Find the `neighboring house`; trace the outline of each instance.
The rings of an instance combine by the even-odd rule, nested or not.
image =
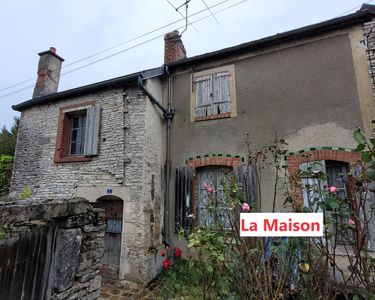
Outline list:
[[[104,262],[111,266],[109,272],[119,272],[119,277],[147,282],[159,272],[161,263],[159,256],[153,254],[162,241],[161,235],[163,214],[161,175],[164,163],[163,124],[163,114],[147,100],[141,81],[148,76],[152,77],[160,73],[159,69],[134,74],[62,92],[56,93],[59,74],[62,60],[53,49],[40,53],[40,61],[38,69],[38,79],[32,99],[13,107],[22,112],[12,182],[12,194],[20,193],[26,186],[31,188],[32,194],[31,198],[36,200],[46,198],[69,199],[75,197],[84,197],[91,201],[101,201],[106,209],[107,227]],[[161,99],[162,87],[159,78],[149,78],[146,84],[155,96]]]
[[[188,225],[188,214],[195,214],[198,224],[203,222],[205,195],[201,188],[204,181],[221,191],[220,179],[227,170],[243,171],[247,156],[245,140],[248,133],[255,148],[272,143],[275,132],[287,142],[291,153],[288,158],[288,170],[294,174],[306,161],[304,154],[310,154],[310,160],[324,161],[327,172],[338,180],[336,174],[357,161],[360,155],[351,151],[356,145],[352,138],[353,129],[360,126],[369,137],[373,130],[371,123],[374,117],[373,85],[369,70],[374,66],[372,48],[375,37],[374,6],[364,5],[362,10],[356,13],[233,47],[186,59],[186,51],[177,31],[165,35],[165,66],[57,93],[61,59],[54,49],[40,53],[37,84],[32,99],[13,107],[22,112],[12,182],[12,195],[18,194],[28,185],[32,191],[32,199],[84,197],[103,206],[106,210],[107,228],[104,260],[108,272],[119,272],[118,277],[145,282],[153,278],[161,268],[161,262],[156,250],[162,241],[177,243],[176,227]],[[273,178],[271,171],[265,170],[262,182],[265,188]],[[262,211],[271,211],[272,201],[263,200]],[[264,188],[263,199],[272,199],[271,189]]]

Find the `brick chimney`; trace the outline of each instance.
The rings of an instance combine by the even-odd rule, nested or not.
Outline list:
[[[178,31],[176,30],[174,31],[166,34],[164,37],[165,44],[164,49],[164,63],[167,64],[187,58],[186,57],[186,50],[182,42],[181,37]]]
[[[37,54],[40,56],[38,67],[37,75],[38,75],[33,94],[33,98],[49,95],[57,92],[60,77],[61,65],[64,59],[57,55],[55,48],[52,47],[48,50]]]

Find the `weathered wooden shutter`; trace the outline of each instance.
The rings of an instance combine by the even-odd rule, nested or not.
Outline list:
[[[195,115],[198,116],[202,116],[211,115],[212,113],[212,77],[213,76],[209,75],[208,76],[204,76],[196,77],[194,80],[195,97],[196,101],[195,106]]]
[[[375,251],[375,193],[372,191],[375,191],[375,183],[369,183],[367,186],[368,191],[366,194],[367,198],[365,203],[365,207],[360,212],[360,218],[362,222],[362,227],[364,224],[364,213],[366,213],[366,218],[368,222],[367,235],[367,247],[369,251]],[[361,166],[355,166],[352,171],[354,177],[360,176],[361,170]],[[363,191],[359,191],[356,193],[363,193]]]
[[[229,112],[231,111],[231,105],[230,82],[230,73],[227,71],[223,72],[220,72],[213,75],[212,83],[213,95],[213,110],[212,114],[217,114]]]
[[[367,194],[367,200],[365,204],[365,208],[367,220],[369,220],[368,225],[368,235],[367,244],[368,250],[373,251],[375,251],[375,193],[370,191]],[[368,186],[369,190],[375,190],[375,184],[373,183],[372,183]]]
[[[90,107],[87,109],[86,126],[85,139],[84,148],[84,154],[87,155],[98,155],[99,139],[100,116],[100,108],[96,106],[92,106],[94,107]]]
[[[177,233],[181,228],[188,230],[190,227],[193,219],[188,216],[193,213],[192,208],[192,181],[193,179],[192,172],[188,167],[184,167],[176,169],[175,186],[175,228]]]
[[[246,201],[249,205],[253,205],[257,203],[257,194],[258,196],[257,188],[257,184],[255,168],[253,164],[245,164],[247,165],[242,165],[234,167],[234,173],[238,181],[241,185],[243,189],[246,199]]]

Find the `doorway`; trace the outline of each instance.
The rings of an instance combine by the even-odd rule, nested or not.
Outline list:
[[[103,265],[101,273],[103,277],[111,278],[116,279],[119,277],[119,271],[121,251],[121,240],[123,221],[123,200],[117,197],[113,196],[105,196],[98,199],[96,206],[105,209],[105,217],[106,225],[104,241],[104,248]]]

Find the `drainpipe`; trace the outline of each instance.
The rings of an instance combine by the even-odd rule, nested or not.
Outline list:
[[[166,173],[165,180],[165,188],[164,211],[164,235],[165,243],[169,245],[171,244],[170,239],[170,235],[169,231],[170,227],[170,218],[169,220],[170,215],[169,211],[170,207],[170,191],[171,169],[171,155],[172,137],[171,132],[174,113],[172,106],[172,78],[170,74],[168,66],[165,66],[165,69],[168,80],[168,95],[167,112],[165,116],[167,120],[167,124],[166,155],[165,169]]]
[[[138,76],[138,85],[145,93],[153,104],[157,106],[163,113],[164,117],[167,118],[167,109],[164,108],[158,101],[146,88],[143,82],[143,80],[144,80],[142,76]]]
[[[169,222],[170,185],[171,173],[171,150],[172,140],[171,135],[172,123],[174,115],[172,104],[172,79],[170,75],[169,70],[167,66],[165,66],[165,73],[168,79],[168,103],[166,109],[146,88],[143,82],[144,78],[141,76],[138,77],[138,85],[145,93],[153,104],[157,106],[163,113],[164,118],[167,120],[167,131],[166,146],[165,177],[164,214],[164,228],[163,232],[164,238],[164,244],[170,245]]]

